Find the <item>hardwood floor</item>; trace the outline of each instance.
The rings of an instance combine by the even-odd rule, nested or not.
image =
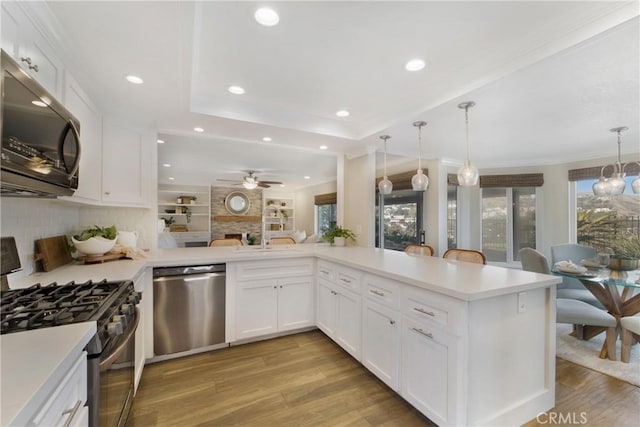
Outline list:
[[[312,331],[289,336],[147,365],[128,421],[127,427],[154,426],[302,426],[314,425],[335,426],[344,425],[367,426],[430,426],[434,425],[319,331]],[[564,423],[552,423],[550,417],[560,418],[560,414],[575,413],[574,424],[580,424],[581,411],[585,413],[589,426],[636,426],[640,410],[640,388],[559,359],[557,363],[557,405],[550,413],[531,422],[526,426],[570,424],[563,414]]]

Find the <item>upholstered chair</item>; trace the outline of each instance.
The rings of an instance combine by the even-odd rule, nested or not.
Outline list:
[[[634,342],[636,341],[640,342],[640,315],[624,317],[619,320],[622,328],[622,343],[621,358],[622,362],[629,363],[631,348]]]
[[[560,261],[571,261],[579,266],[581,260],[586,259],[590,259],[596,257],[597,253],[595,249],[588,246],[577,244],[563,244],[551,246],[551,266]],[[567,298],[576,299],[585,302],[601,309],[605,308],[590,291],[586,289],[578,279],[567,277],[563,277],[563,282],[557,288],[557,298]]]

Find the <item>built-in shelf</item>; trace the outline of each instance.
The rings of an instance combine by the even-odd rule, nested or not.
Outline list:
[[[259,216],[252,216],[244,215],[246,216],[236,215],[218,215],[214,216],[214,220],[220,222],[259,222],[263,219]]]

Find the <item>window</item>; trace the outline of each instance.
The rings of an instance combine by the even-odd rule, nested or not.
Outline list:
[[[490,262],[509,263],[519,260],[519,249],[526,247],[536,248],[536,187],[516,187],[512,188],[482,188],[482,250]]]
[[[618,196],[600,197],[593,195],[592,186],[598,180],[590,178],[576,181],[576,239],[578,243],[594,247],[600,252],[610,252],[611,242],[630,234],[640,234],[640,197],[632,194],[631,183],[636,176],[625,176],[626,183],[625,192]]]
[[[449,183],[447,187],[447,249],[457,248],[457,191],[458,185]]]
[[[399,190],[385,196],[378,194],[376,206],[376,247],[381,247],[380,240],[382,234],[385,249],[403,250],[407,244],[414,243],[419,243],[423,240],[422,228],[423,206],[423,193],[410,190]],[[381,211],[380,206],[383,207]]]
[[[314,204],[316,207],[316,216],[315,232],[321,236],[325,230],[337,225],[337,193],[328,193],[314,196]]]
[[[326,230],[336,225],[337,223],[337,213],[336,204],[335,203],[331,204],[316,205],[317,225],[316,233],[321,236],[324,230]]]

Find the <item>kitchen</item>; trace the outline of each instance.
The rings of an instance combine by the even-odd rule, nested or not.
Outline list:
[[[85,107],[85,119],[81,120],[81,133],[83,137],[83,151],[81,171],[101,171],[101,173],[81,173],[80,188],[68,203],[31,199],[2,199],[2,236],[13,235],[17,241],[24,272],[14,274],[27,276],[32,271],[33,243],[36,239],[56,235],[70,235],[95,223],[103,225],[117,224],[119,230],[138,230],[140,247],[155,248],[157,236],[156,229],[157,219],[154,209],[157,184],[169,179],[160,159],[163,148],[156,144],[156,139],[165,137],[177,139],[185,131],[169,132],[178,126],[169,119],[161,129],[153,129],[146,118],[136,119],[152,107],[163,106],[168,103],[155,99],[141,104],[138,110],[125,117],[120,103],[104,112],[103,107],[114,95],[87,96],[85,91],[95,91],[86,75],[82,75],[83,66],[64,60],[65,68],[73,71],[62,78],[62,72],[58,69],[58,94],[75,93]],[[337,156],[336,167],[340,222],[357,231],[358,245],[373,246],[373,211],[374,193],[361,190],[370,186],[381,167],[375,164],[381,156],[370,151],[364,156]],[[586,159],[579,163],[550,164],[532,169],[545,171],[545,185],[554,189],[544,193],[545,205],[557,207],[544,215],[547,226],[543,227],[541,241],[548,243],[567,241],[570,235],[565,219],[569,210],[567,206],[556,206],[559,199],[567,199],[569,192],[566,185],[566,170],[578,166],[589,166],[611,161],[614,147],[607,144],[600,158]],[[426,197],[428,207],[426,211],[426,224],[443,224],[441,185],[448,173],[455,173],[457,166],[438,160],[430,155],[426,161],[431,181]],[[400,159],[414,159],[391,166],[401,170],[415,167],[415,132],[409,124],[403,124],[397,131],[389,132],[395,137],[389,143],[405,141],[411,147],[400,155]],[[427,227],[427,240],[441,250],[446,247],[446,239],[436,226]],[[630,109],[626,122],[632,130],[624,137],[629,141],[637,141],[637,115],[633,114],[636,103]],[[454,113],[447,114],[452,118],[442,120],[463,139],[461,117]],[[256,131],[254,136],[243,136],[242,130],[233,128],[237,135],[227,140],[246,147],[238,139],[262,140],[262,129]],[[465,224],[470,245],[474,244],[474,223]],[[160,62],[155,68],[162,69],[162,64],[174,61],[167,58],[167,53],[156,52]],[[295,200],[309,200],[308,192],[303,188],[295,193]],[[184,64],[191,64],[190,53],[176,48],[172,53],[185,55]],[[162,111],[151,111],[159,117],[164,117],[168,114],[178,117],[187,114]],[[319,145],[320,137],[308,134],[309,147]],[[347,141],[334,136],[327,139],[330,143],[347,145]],[[174,75],[161,75],[164,81],[186,81]],[[123,84],[117,96],[127,99],[124,95],[132,90]],[[173,22],[175,10],[167,7],[167,23]],[[499,173],[506,168],[497,168],[495,164],[485,170],[489,173]],[[425,132],[430,150],[436,149],[426,128]],[[202,181],[200,176],[193,176],[194,183],[210,182],[211,176]],[[378,144],[377,133],[368,138],[370,144]],[[468,194],[470,201],[476,196],[474,192],[461,189],[461,193]],[[189,13],[179,13],[180,19],[193,19]],[[625,160],[633,160],[634,152],[625,152]],[[176,41],[172,39],[166,41],[165,46],[175,47]],[[5,13],[3,9],[3,44],[5,39]],[[184,136],[184,141],[198,140],[197,136]],[[62,50],[60,55],[66,59],[72,56]],[[32,19],[41,19],[41,15],[34,12]],[[222,120],[212,118],[212,127]],[[481,150],[475,149],[472,153],[479,157]],[[473,126],[481,125],[482,121],[479,117]],[[107,7],[103,12],[107,16],[111,16]],[[170,66],[164,72],[176,72]],[[37,9],[37,4],[23,7]],[[82,85],[69,77],[71,73]],[[607,129],[617,123],[603,125]],[[181,37],[189,38],[186,30]],[[480,115],[481,102],[476,109]],[[322,156],[316,149],[313,155]],[[57,7],[71,7],[69,3]],[[97,138],[86,138],[93,133]],[[111,64],[120,62],[111,58]],[[103,113],[105,121],[98,120]],[[434,124],[440,120],[430,118]],[[196,118],[205,120],[198,113]],[[600,139],[608,140],[606,134]],[[622,148],[631,147],[632,142]]]

